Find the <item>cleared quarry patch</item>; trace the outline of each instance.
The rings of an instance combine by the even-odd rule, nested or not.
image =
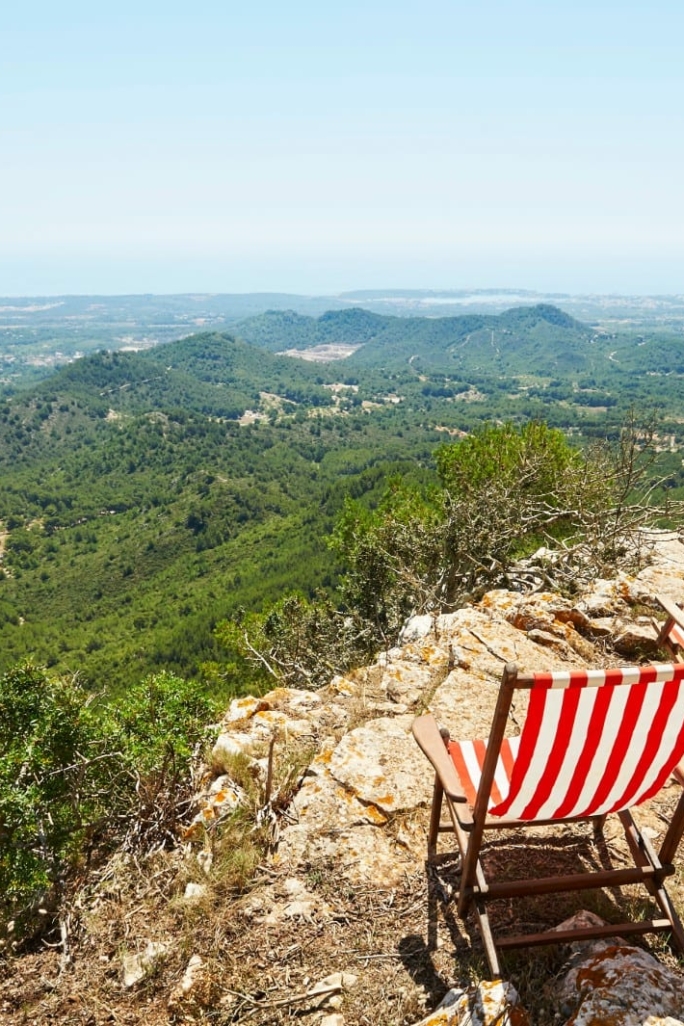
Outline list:
[[[325,344],[305,349],[290,349],[277,354],[301,359],[312,362],[331,362],[337,360],[348,358],[361,348],[362,344],[352,344],[332,343],[330,344]]]

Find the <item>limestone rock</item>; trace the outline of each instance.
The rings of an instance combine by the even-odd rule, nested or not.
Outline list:
[[[202,980],[204,965],[202,957],[196,954],[190,958],[184,974],[180,982],[172,992],[169,999],[168,1006],[170,1010],[177,1011],[181,1005],[194,997],[193,993],[197,988]]]
[[[358,728],[344,737],[331,756],[329,770],[331,776],[364,804],[374,806],[383,813],[392,813],[414,808],[426,800],[428,793],[424,780],[424,759],[410,733],[413,716],[384,718],[374,720],[366,726]]]
[[[322,698],[318,693],[288,688],[278,688],[261,698],[249,696],[233,700],[222,722],[220,732],[212,752],[211,763],[214,774],[230,774],[232,761],[236,755],[248,756],[257,773],[274,733],[286,743],[290,740],[316,734],[318,722],[322,715],[331,715],[322,711]]]
[[[416,704],[431,684],[432,677],[429,667],[422,666],[403,660],[397,660],[390,664],[383,675],[382,684],[386,691],[388,697],[395,702],[401,702],[410,706]]]
[[[530,594],[522,594],[501,589],[495,589],[484,595],[479,607],[493,615],[497,614],[520,630],[528,631],[534,629],[563,633],[561,625],[569,622],[580,628],[587,625],[587,618],[584,613],[572,607],[570,603],[555,593],[541,592]]]
[[[556,634],[539,629],[532,629],[527,632],[527,638],[535,643],[547,648],[555,649],[565,654],[569,654],[569,647],[566,641]]]
[[[212,769],[217,775],[225,774],[230,771],[232,761],[235,756],[244,755],[251,757],[253,749],[253,739],[249,734],[242,732],[222,732],[218,737],[212,751],[211,762]]]
[[[167,943],[150,941],[143,952],[134,954],[124,954],[123,959],[123,988],[130,989],[144,979],[147,974],[152,970],[155,964],[170,949]]]
[[[261,698],[257,698],[252,696],[246,696],[232,700],[228,710],[223,719],[222,724],[226,726],[250,719],[257,712],[269,708],[269,704]]]
[[[589,632],[591,637],[596,639],[603,638],[609,638],[612,636],[614,627],[614,617],[610,616],[595,616],[589,622]]]
[[[568,1016],[565,1026],[604,1026],[608,1022],[617,1026],[642,1026],[647,1022],[653,1026],[673,1021],[679,1026],[684,1023],[684,978],[657,962],[654,957],[642,949],[618,941],[591,945],[590,953],[570,970],[562,984],[560,994],[561,1012]]]
[[[431,634],[434,628],[434,617],[428,614],[426,615],[417,615],[412,617],[407,620],[402,629],[399,639],[399,644],[402,646],[408,643],[417,641],[427,637]]]
[[[628,602],[631,598],[632,579],[623,573],[619,573],[614,579],[608,580],[598,578],[591,582],[583,591],[576,603],[577,609],[591,619],[607,616],[613,616],[617,613],[625,613],[628,608]]]
[[[454,988],[449,991],[435,1011],[417,1024],[417,1026],[529,1026],[529,1017],[520,1005],[517,993],[510,983],[499,981],[484,981],[479,984],[466,990]]]
[[[630,589],[631,602],[651,602],[654,595],[663,594],[675,601],[680,601],[684,592],[684,545],[677,532],[649,530],[643,532],[644,543],[649,555],[649,564],[637,574]]]
[[[630,623],[615,621],[613,631],[613,645],[616,651],[631,660],[641,661],[646,657],[653,659],[658,659],[659,650],[656,640],[656,633],[652,624]]]
[[[378,718],[346,735],[335,748],[322,751],[313,761],[292,806],[298,821],[283,832],[276,861],[286,866],[296,866],[298,861],[336,858],[340,872],[352,879],[364,879],[384,884],[400,877],[409,865],[413,870],[424,858],[424,830],[412,832],[407,823],[400,841],[381,830],[393,813],[412,810],[429,802],[432,783],[422,756],[409,732],[413,716]]]
[[[232,782],[227,775],[221,775],[213,781],[208,791],[200,800],[200,809],[183,834],[184,840],[192,840],[202,835],[204,829],[214,826],[245,801],[245,794],[242,788]]]

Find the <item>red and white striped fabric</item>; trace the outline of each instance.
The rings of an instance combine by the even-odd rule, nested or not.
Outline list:
[[[636,805],[657,793],[684,755],[684,663],[607,670],[561,671],[534,674],[527,717],[520,737],[503,741],[490,800],[490,815],[529,821],[601,815]],[[450,742],[449,750],[469,802],[474,804],[486,750],[485,741]]]

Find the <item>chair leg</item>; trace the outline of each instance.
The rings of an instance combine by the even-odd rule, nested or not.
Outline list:
[[[661,884],[656,887],[655,899],[664,916],[670,921],[671,927],[671,942],[680,954],[684,954],[684,927],[675,909],[663,884]]]
[[[490,922],[485,902],[481,900],[476,899],[473,904],[479,927],[487,960],[493,980],[501,978],[501,971]]]
[[[603,838],[603,829],[607,818],[606,814],[595,818],[592,821],[594,839],[596,843],[600,842]]]
[[[677,824],[677,814],[681,813],[678,832],[680,838],[682,831],[681,821],[684,816],[684,795],[683,793],[663,844],[660,855],[656,855],[647,839],[643,835],[637,826],[629,810],[618,813],[625,832],[626,839],[635,862],[639,866],[653,866],[657,868],[668,862],[662,856],[673,826]],[[644,881],[644,884],[658,905],[665,918],[669,921],[671,928],[671,938],[673,945],[680,953],[684,953],[684,927],[673,905],[662,881]]]
[[[443,788],[437,776],[434,785],[428,839],[428,861],[431,861],[437,853],[437,842],[441,818],[443,798]]]
[[[671,863],[673,860],[684,830],[684,790],[683,790],[672,818],[659,853],[659,857],[663,863]]]
[[[659,853],[659,858],[662,864],[669,864],[673,861],[684,830],[684,792],[683,790],[671,820]],[[680,952],[684,955],[684,928],[675,910],[670,903],[669,897],[662,887],[664,893],[663,898],[667,905],[667,911],[663,904],[659,903],[664,913],[670,920],[673,926],[673,939]]]

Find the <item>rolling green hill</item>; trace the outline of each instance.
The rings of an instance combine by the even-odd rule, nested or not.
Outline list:
[[[593,329],[553,306],[540,305],[533,307],[520,307],[498,315],[472,315],[439,318],[382,316],[359,309],[329,312],[317,319],[289,312],[274,311],[240,322],[235,329],[237,334],[251,344],[275,351],[294,349],[303,350],[333,342],[361,347],[345,361],[345,369],[400,366],[410,359],[419,367],[431,371],[474,371],[493,374],[521,375],[533,372],[543,375],[613,371],[623,366],[631,371],[653,369],[654,352],[663,371],[681,368],[684,357],[684,338],[675,334],[635,335],[629,332],[619,335]]]
[[[51,381],[51,390],[64,388],[94,409],[109,408],[130,412],[172,407],[232,419],[239,417],[245,410],[258,404],[260,391],[276,392],[283,397],[307,405],[323,406],[331,403],[330,394],[316,384],[317,370],[307,364],[261,352],[230,335],[206,333],[166,344],[144,353],[98,353],[75,362],[62,370]]]
[[[380,394],[390,383],[411,395],[453,396],[475,386],[480,393],[524,397],[552,404],[560,401],[580,407],[616,406],[623,411],[633,404],[653,405],[674,419],[680,414],[684,368],[684,337],[680,332],[618,333],[594,329],[551,305],[515,308],[499,315],[470,315],[455,317],[396,317],[373,314],[361,309],[333,311],[316,318],[275,311],[236,324],[236,333],[254,345],[283,350],[303,350],[333,342],[360,347],[341,364],[344,379],[358,381]]]
[[[212,635],[213,625],[242,606],[259,608],[293,587],[307,592],[334,585],[335,569],[325,538],[347,492],[372,494],[392,466],[404,465],[410,456],[427,460],[439,437],[428,425],[405,437],[391,417],[331,416],[332,391],[315,382],[318,372],[311,365],[279,358],[225,336],[201,335],[142,354],[95,354],[60,370],[47,382],[0,405],[0,520],[6,532],[0,587],[1,667],[27,656],[62,670],[79,671],[97,688],[119,687],[162,665],[197,675],[203,663],[221,658]],[[270,389],[281,399],[280,423],[239,424],[235,417],[260,404],[260,391]]]
[[[527,361],[534,359],[540,362],[540,370],[584,367],[593,355],[591,347],[598,339],[592,329],[554,307],[542,306],[512,310],[497,316],[473,315],[440,318],[380,316],[361,309],[328,312],[317,319],[289,312],[274,311],[236,324],[236,333],[250,343],[274,351],[286,349],[306,349],[330,343],[360,345],[361,349],[349,358],[349,366],[369,367],[402,362],[412,357],[429,368],[464,367],[490,368],[493,372],[517,372],[528,369]]]
[[[251,344],[276,353],[292,348],[305,349],[333,343],[356,344],[368,343],[386,330],[388,325],[396,327],[397,318],[378,315],[360,308],[354,308],[347,310],[329,311],[316,318],[291,311],[273,310],[237,323],[235,329],[237,334]]]
[[[663,445],[676,488],[684,485],[676,441],[681,435],[683,342],[670,336],[602,335],[552,307],[540,306],[491,317],[393,318],[356,310],[332,311],[318,319],[272,313],[242,324],[240,333],[262,339],[260,347],[224,334],[204,333],[138,353],[94,353],[61,369],[40,384],[0,402],[0,546],[4,550],[0,573],[0,669],[26,656],[64,671],[80,672],[96,689],[111,692],[162,666],[217,681],[225,658],[212,635],[214,624],[242,608],[260,610],[294,587],[309,595],[319,588],[334,591],[338,570],[325,541],[347,494],[375,503],[393,470],[429,476],[435,447],[486,419],[521,421],[536,417],[573,431],[578,439],[612,433],[631,404],[658,404],[670,433]],[[275,355],[270,349],[304,348],[335,341],[361,345],[352,357],[327,363],[313,363]]]

